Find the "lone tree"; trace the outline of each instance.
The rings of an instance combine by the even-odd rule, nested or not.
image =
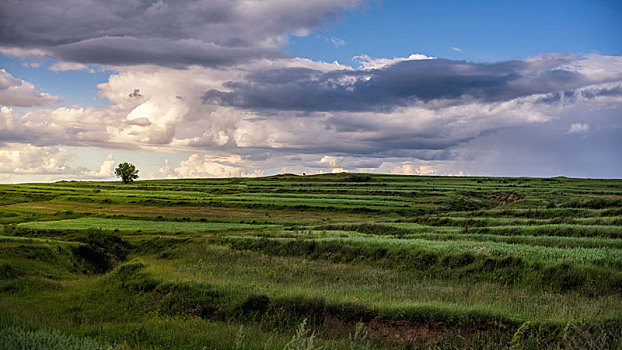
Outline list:
[[[117,168],[115,170],[115,174],[117,177],[121,177],[122,180],[124,184],[131,183],[134,179],[138,178],[138,172],[139,172],[134,165],[126,162],[123,163],[119,164]]]

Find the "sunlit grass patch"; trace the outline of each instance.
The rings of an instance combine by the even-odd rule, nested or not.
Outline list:
[[[17,226],[19,227],[37,230],[84,230],[91,229],[114,230],[135,232],[139,231],[152,232],[204,232],[234,230],[249,229],[260,229],[270,227],[270,225],[261,225],[230,223],[206,222],[181,222],[159,221],[113,219],[86,217],[85,218],[65,220],[22,223]]]

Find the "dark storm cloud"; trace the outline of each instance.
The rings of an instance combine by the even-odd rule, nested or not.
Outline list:
[[[549,56],[540,60],[511,61],[488,64],[440,59],[403,61],[379,69],[334,71],[326,73],[309,69],[289,68],[276,69],[250,74],[247,82],[231,82],[226,85],[231,91],[210,90],[204,94],[204,103],[219,104],[251,109],[319,111],[389,111],[396,107],[409,105],[416,101],[427,102],[440,99],[468,99],[489,102],[505,101],[519,97],[575,89],[595,82],[577,72],[564,68],[565,64],[578,60],[569,56]]]
[[[326,124],[326,129],[337,134],[344,134],[357,135],[355,138],[356,142],[348,144],[351,147],[358,144],[360,148],[357,153],[362,154],[373,152],[384,152],[398,150],[408,150],[435,151],[447,149],[457,144],[468,140],[468,138],[452,137],[442,136],[447,133],[445,126],[441,120],[429,124],[424,128],[419,131],[404,125],[391,126],[381,119],[373,118],[353,118],[347,115],[338,115],[327,119]],[[440,155],[433,152],[426,152],[429,154],[423,158],[429,159],[436,158]]]
[[[206,43],[194,40],[142,39],[130,37],[103,37],[59,46],[52,49],[56,56],[66,61],[72,61],[84,63],[115,65],[154,64],[165,66],[180,67],[188,65],[221,66],[243,62],[253,58],[276,57],[283,55],[279,51],[273,50],[246,48],[234,48],[222,47],[212,43]]]
[[[0,47],[45,50],[54,57],[76,62],[121,65],[148,63],[171,66],[197,64],[208,66],[237,63],[259,57],[275,57],[283,54],[274,50],[286,42],[288,34],[304,34],[328,20],[333,20],[339,17],[345,9],[360,5],[363,0],[318,0],[314,1],[298,0],[266,0],[262,1],[220,0],[199,1],[189,0],[32,0],[5,0],[0,2]]]
[[[606,97],[622,97],[622,86],[619,85],[612,88],[606,88],[600,89],[596,91],[582,91],[581,93],[583,97],[590,99],[603,96]]]

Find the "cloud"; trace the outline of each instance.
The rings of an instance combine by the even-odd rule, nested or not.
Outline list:
[[[370,169],[377,168],[381,164],[380,160],[367,157],[335,156],[326,155],[322,157],[319,161],[317,161],[318,166],[325,168],[336,168],[352,170],[355,169]],[[312,163],[310,166],[314,166]]]
[[[458,52],[462,52],[464,51],[460,48],[456,47],[451,47],[452,50]]]
[[[284,55],[277,50],[266,48],[227,47],[214,43],[191,39],[182,39],[174,40],[159,38],[112,37],[106,36],[58,46],[51,49],[58,58],[68,61],[107,65],[128,65],[151,64],[166,66],[181,67],[189,65],[224,66],[236,64],[259,58],[274,58]]]
[[[185,178],[208,177],[253,177],[262,176],[264,172],[259,169],[250,170],[238,165],[241,161],[240,156],[220,157],[214,157],[207,155],[192,154],[187,160],[180,162],[180,166],[174,169],[174,172],[177,177]],[[165,172],[168,165],[167,163],[161,170]]]
[[[622,99],[622,85],[614,85],[616,86],[609,87],[590,89],[586,89],[581,91],[582,96],[588,99],[592,99],[602,97],[606,97],[610,98],[612,97]]]
[[[158,177],[169,178],[176,178],[176,174],[175,173],[174,168],[171,167],[169,163],[169,159],[168,158],[164,160],[164,165],[160,168],[158,169],[157,174]]]
[[[90,145],[96,146],[115,147],[110,140],[110,133],[118,123],[121,115],[115,114],[108,110],[92,108],[71,108],[63,107],[52,110],[48,109],[35,109],[16,114],[11,108],[4,107],[0,109],[0,142],[28,143],[38,146],[73,145],[79,146]]]
[[[416,166],[412,164],[408,163],[404,163],[399,166],[392,169],[390,173],[392,174],[407,175],[432,175],[437,173],[437,170],[433,167],[428,165],[424,165]]]
[[[46,50],[33,48],[11,47],[4,47],[0,46],[0,54],[8,56],[17,57],[24,59],[33,59],[33,58],[37,59],[45,57],[50,55],[50,52]]]
[[[11,174],[65,174],[72,171],[70,164],[72,156],[66,151],[57,147],[38,147],[28,144],[22,144],[10,143],[0,147],[0,173]]]
[[[215,143],[223,142],[228,137],[221,128],[232,121],[225,120],[232,116],[215,113],[218,109],[205,106],[201,101],[202,90],[221,86],[221,74],[231,78],[230,73],[196,67],[190,69],[178,70],[152,66],[129,68],[110,77],[108,82],[99,85],[100,90],[99,95],[111,101],[110,106],[102,108],[86,107],[64,107],[53,109],[34,109],[17,112],[10,108],[4,107],[0,110],[0,142],[13,142],[30,143],[39,146],[65,145],[133,149],[145,147],[168,145],[173,142],[175,137],[185,139],[203,136],[213,138]],[[185,122],[194,119],[205,119],[202,125]]]
[[[81,71],[83,70],[91,72],[89,73],[94,73],[95,71],[86,65],[80,63],[66,62],[58,62],[47,68],[50,70],[55,72],[66,71]]]
[[[332,37],[331,36],[330,41],[336,49],[337,48],[347,45],[346,44],[346,42],[342,39],[336,37]]]
[[[580,103],[569,106],[565,106],[555,118],[544,124],[527,124],[491,131],[460,145],[452,150],[451,160],[456,164],[461,164],[461,169],[472,174],[486,174],[498,176],[557,176],[561,175],[579,177],[619,177],[622,157],[618,151],[622,146],[622,124],[619,120],[619,112],[622,108],[621,104],[615,104],[602,108],[596,108],[593,103]],[[589,124],[589,133],[569,133],[568,123],[583,124],[587,115],[591,116]]]
[[[509,61],[493,63],[474,63],[442,59],[423,59],[399,61],[377,69],[343,70],[324,72],[311,69],[283,68],[255,72],[248,75],[246,82],[230,82],[224,85],[227,90],[211,89],[204,94],[204,103],[256,110],[344,111],[388,111],[420,102],[424,103],[443,102],[453,104],[463,104],[471,101],[498,102],[534,95],[576,89],[594,84],[622,80],[622,57],[608,57],[611,69],[605,74],[588,70],[590,61],[602,63],[603,57],[589,56],[583,59],[565,55],[550,55],[519,61]]]
[[[80,178],[95,179],[110,179],[114,178],[115,161],[112,154],[109,154],[103,162],[99,169],[97,170],[82,169],[79,174]]]
[[[76,156],[63,148],[54,146],[47,146],[39,147],[31,144],[9,143],[0,146],[0,179],[9,179],[13,175],[47,175],[49,180],[54,179],[113,179],[115,163],[112,154],[108,155],[97,170],[92,170],[85,167],[74,166]]]
[[[598,158],[616,164],[612,146],[604,146],[602,140],[622,139],[618,115],[622,107],[621,82],[615,58],[594,56],[579,58],[563,55],[495,63],[516,73],[507,92],[466,89],[468,97],[451,99],[444,97],[423,101],[394,98],[391,91],[379,101],[387,104],[380,109],[362,100],[355,89],[350,101],[362,104],[364,108],[334,108],[312,94],[323,80],[326,91],[339,91],[336,86],[357,85],[365,74],[373,76],[391,73],[398,76],[395,66],[425,61],[401,60],[378,69],[357,68],[302,59],[263,59],[224,69],[196,66],[180,69],[148,65],[122,67],[99,87],[99,95],[111,102],[109,106],[101,108],[64,107],[53,109],[14,110],[4,107],[0,111],[0,142],[30,144],[34,146],[70,146],[180,153],[187,157],[183,163],[163,165],[158,177],[244,176],[262,172],[269,174],[285,169],[307,174],[336,171],[424,173],[431,167],[440,175],[465,173],[474,174],[511,175],[506,169],[520,170],[518,164],[530,174],[548,175],[561,166],[554,156],[566,159],[569,164],[589,164],[594,174],[602,176],[616,174],[616,167],[595,168],[595,164],[581,159],[573,160],[566,150],[573,148],[578,134],[568,132],[573,123],[589,124],[589,133],[583,133],[580,140],[588,150],[577,153],[582,157],[594,157],[592,145],[601,145]],[[266,109],[218,102],[205,103],[205,90],[236,94],[237,86],[270,86],[278,88]],[[307,109],[294,109],[278,100],[288,97],[289,87],[309,87],[307,96],[312,103]],[[548,81],[549,73],[561,69],[578,74],[579,87],[567,88],[569,84]],[[471,79],[466,72],[484,76],[488,69],[501,76],[500,66],[464,63],[464,71],[455,74]],[[546,161],[529,163],[529,157],[536,159],[544,153],[530,146],[537,145],[551,152]],[[398,90],[411,84],[415,76],[403,75],[404,81],[391,80]],[[540,81],[540,89],[533,93],[517,81]],[[578,168],[566,167],[567,174],[583,174]],[[601,70],[607,60],[611,61],[611,69]],[[455,71],[461,62],[449,61]],[[79,174],[81,170],[74,168],[72,174]],[[313,104],[323,104],[321,111]],[[549,173],[547,162],[553,164]],[[553,90],[560,84],[563,90]],[[90,175],[100,173],[95,168]]]
[[[339,162],[343,159],[342,157],[328,156],[324,156],[317,162],[320,164],[326,165],[330,167],[336,167],[338,163]]]
[[[37,91],[34,85],[28,82],[15,78],[9,73],[3,69],[0,69],[0,105],[8,106],[27,107],[45,106],[57,101],[58,101],[58,98],[49,94]]]
[[[258,1],[236,0],[215,0],[198,2],[190,0],[157,0],[140,1],[58,0],[53,3],[43,0],[29,1],[5,1],[0,4],[0,44],[6,54],[24,55],[27,51],[85,64],[129,65],[147,63],[175,66],[194,64],[208,66],[233,64],[260,57],[274,57],[282,54],[274,49],[286,45],[288,35],[303,36],[308,34],[312,29],[339,18],[345,10],[361,6],[364,0],[266,0]]]
[[[586,123],[572,123],[568,132],[571,133],[584,133],[588,131],[589,131],[589,125]]]
[[[399,62],[417,60],[423,60],[434,59],[437,57],[432,57],[422,54],[412,54],[407,57],[381,58],[374,59],[366,55],[353,56],[352,60],[356,63],[363,69],[379,69],[388,66],[392,65]]]

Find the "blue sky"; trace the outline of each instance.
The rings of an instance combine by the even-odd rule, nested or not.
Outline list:
[[[108,104],[108,100],[100,98],[97,94],[98,90],[97,85],[106,82],[110,75],[115,72],[101,67],[94,68],[94,72],[82,70],[78,71],[53,71],[49,69],[57,60],[49,59],[42,59],[39,66],[34,67],[25,65],[23,60],[18,58],[2,55],[0,59],[0,66],[14,76],[29,82],[36,86],[42,91],[55,95],[60,96],[64,98],[63,104],[70,105],[77,104],[85,106],[97,106],[102,107]]]
[[[622,1],[454,1],[270,0],[250,2],[236,0],[188,1],[155,0],[119,3],[96,0],[47,2],[38,0],[10,2],[0,6],[0,182],[51,181],[62,179],[113,179],[112,168],[121,161],[131,161],[139,167],[143,178],[186,177],[258,176],[286,172],[367,172],[434,175],[469,175],[621,177],[622,169],[622,77]]]
[[[402,57],[416,52],[438,57],[483,62],[524,58],[553,52],[560,53],[586,54],[596,52],[606,55],[622,55],[622,1],[592,1],[580,0],[558,1],[515,1],[509,0],[493,1],[435,0],[413,1],[390,1],[372,2],[365,11],[350,11],[337,23],[328,23],[320,30],[305,37],[292,37],[289,49],[291,55],[329,61],[336,60],[346,63],[354,56],[366,54],[372,57]],[[331,38],[342,39],[346,44],[336,46],[331,42]],[[463,51],[452,50],[452,46]]]

